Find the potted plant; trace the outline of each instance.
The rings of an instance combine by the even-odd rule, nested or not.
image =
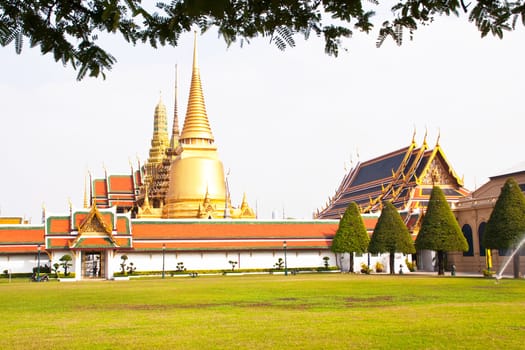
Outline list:
[[[379,273],[384,271],[384,265],[379,261],[377,261],[375,265],[375,271]]]

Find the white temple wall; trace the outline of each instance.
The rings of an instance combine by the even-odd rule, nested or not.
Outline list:
[[[269,269],[274,268],[279,258],[285,260],[284,251],[249,251],[221,252],[174,252],[166,251],[164,257],[164,267],[165,271],[172,271],[176,270],[178,262],[182,262],[186,270],[231,270],[232,266],[229,261],[236,261],[235,269]],[[120,265],[122,261],[122,255],[128,255],[127,265],[132,262],[137,271],[162,271],[162,252],[146,252],[142,253],[130,252],[118,252],[111,263],[114,268],[115,273],[121,271]],[[329,266],[336,266],[335,254],[328,250],[317,250],[315,251],[287,251],[286,258],[287,268],[314,267],[320,267],[324,266],[323,256],[329,256]]]
[[[16,254],[11,255],[4,255],[0,256],[0,273],[4,273],[5,270],[8,270],[8,273],[28,273],[32,272],[33,267],[37,267],[38,258],[38,254]],[[47,254],[41,252],[40,259],[40,266],[49,265],[49,260]]]

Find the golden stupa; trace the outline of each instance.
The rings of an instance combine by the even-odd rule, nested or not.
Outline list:
[[[187,108],[183,129],[178,139],[177,149],[170,152],[174,157],[170,164],[168,184],[162,207],[162,218],[204,218],[208,219],[225,218],[256,218],[253,210],[249,208],[244,197],[240,208],[233,208],[230,202],[223,165],[219,158],[206,111],[197,58],[197,41],[195,35],[193,58],[192,76]]]

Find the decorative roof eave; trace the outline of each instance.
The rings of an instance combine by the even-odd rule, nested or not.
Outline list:
[[[109,236],[104,237],[80,237],[76,240],[70,244],[69,248],[74,250],[77,249],[117,249],[121,247]]]
[[[403,158],[400,164],[396,170],[392,169],[392,177],[390,182],[388,182],[385,188],[383,183],[381,184],[382,188],[381,194],[375,198],[370,198],[370,202],[368,206],[363,209],[363,211],[370,211],[380,205],[381,201],[387,197],[389,193],[392,193],[392,200],[394,200],[397,196],[407,184],[407,179],[410,179],[410,174],[405,174],[404,171],[407,163],[414,150],[417,146],[414,136],[413,137],[411,143],[407,149]],[[402,180],[400,185],[397,189],[393,188],[400,182],[397,180]]]
[[[416,185],[420,185],[421,180],[422,179],[417,177],[416,171],[424,155],[428,149],[428,145],[426,141],[426,136],[425,134],[425,139],[416,157],[416,158],[412,164],[411,168],[409,169],[409,173],[407,177],[407,182],[409,182],[412,176],[413,177],[414,177]]]

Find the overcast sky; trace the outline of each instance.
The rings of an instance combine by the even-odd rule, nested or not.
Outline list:
[[[465,178],[466,187],[472,190],[486,182],[488,178],[522,161],[524,55],[522,30],[505,34],[503,41],[490,37],[482,39],[471,23],[453,18],[440,20],[415,32],[414,41],[405,40],[403,46],[397,47],[388,39],[380,50],[375,47],[376,34],[355,36],[343,44],[348,50],[336,58],[325,55],[322,39],[298,40],[296,48],[280,51],[266,39],[255,40],[241,48],[237,43],[228,48],[213,29],[199,37],[199,62],[208,116],[224,168],[230,170],[229,181],[233,204],[240,204],[244,191],[252,208],[258,208],[259,218],[270,218],[273,211],[279,217],[308,218],[332,196],[352,162],[364,161],[407,146],[415,129],[417,143],[421,145],[426,128],[429,144],[433,146],[440,131],[440,143],[456,172]],[[117,40],[109,40],[110,52],[119,60],[105,80],[89,78],[76,82],[76,73],[26,45],[21,56],[16,55],[13,46],[0,49],[0,95],[1,101],[0,156],[2,167],[0,179],[0,215],[23,216],[39,224],[42,203],[52,213],[67,212],[69,197],[75,207],[82,207],[85,175],[89,169],[97,178],[103,176],[103,163],[110,173],[129,173],[129,160],[136,164],[137,156],[143,162],[147,159],[153,128],[153,113],[161,92],[170,115],[173,108],[175,64],[179,65],[179,112],[181,128],[185,114],[191,74],[192,37],[191,33],[182,37],[179,47],[155,49],[142,45],[131,47]]]

